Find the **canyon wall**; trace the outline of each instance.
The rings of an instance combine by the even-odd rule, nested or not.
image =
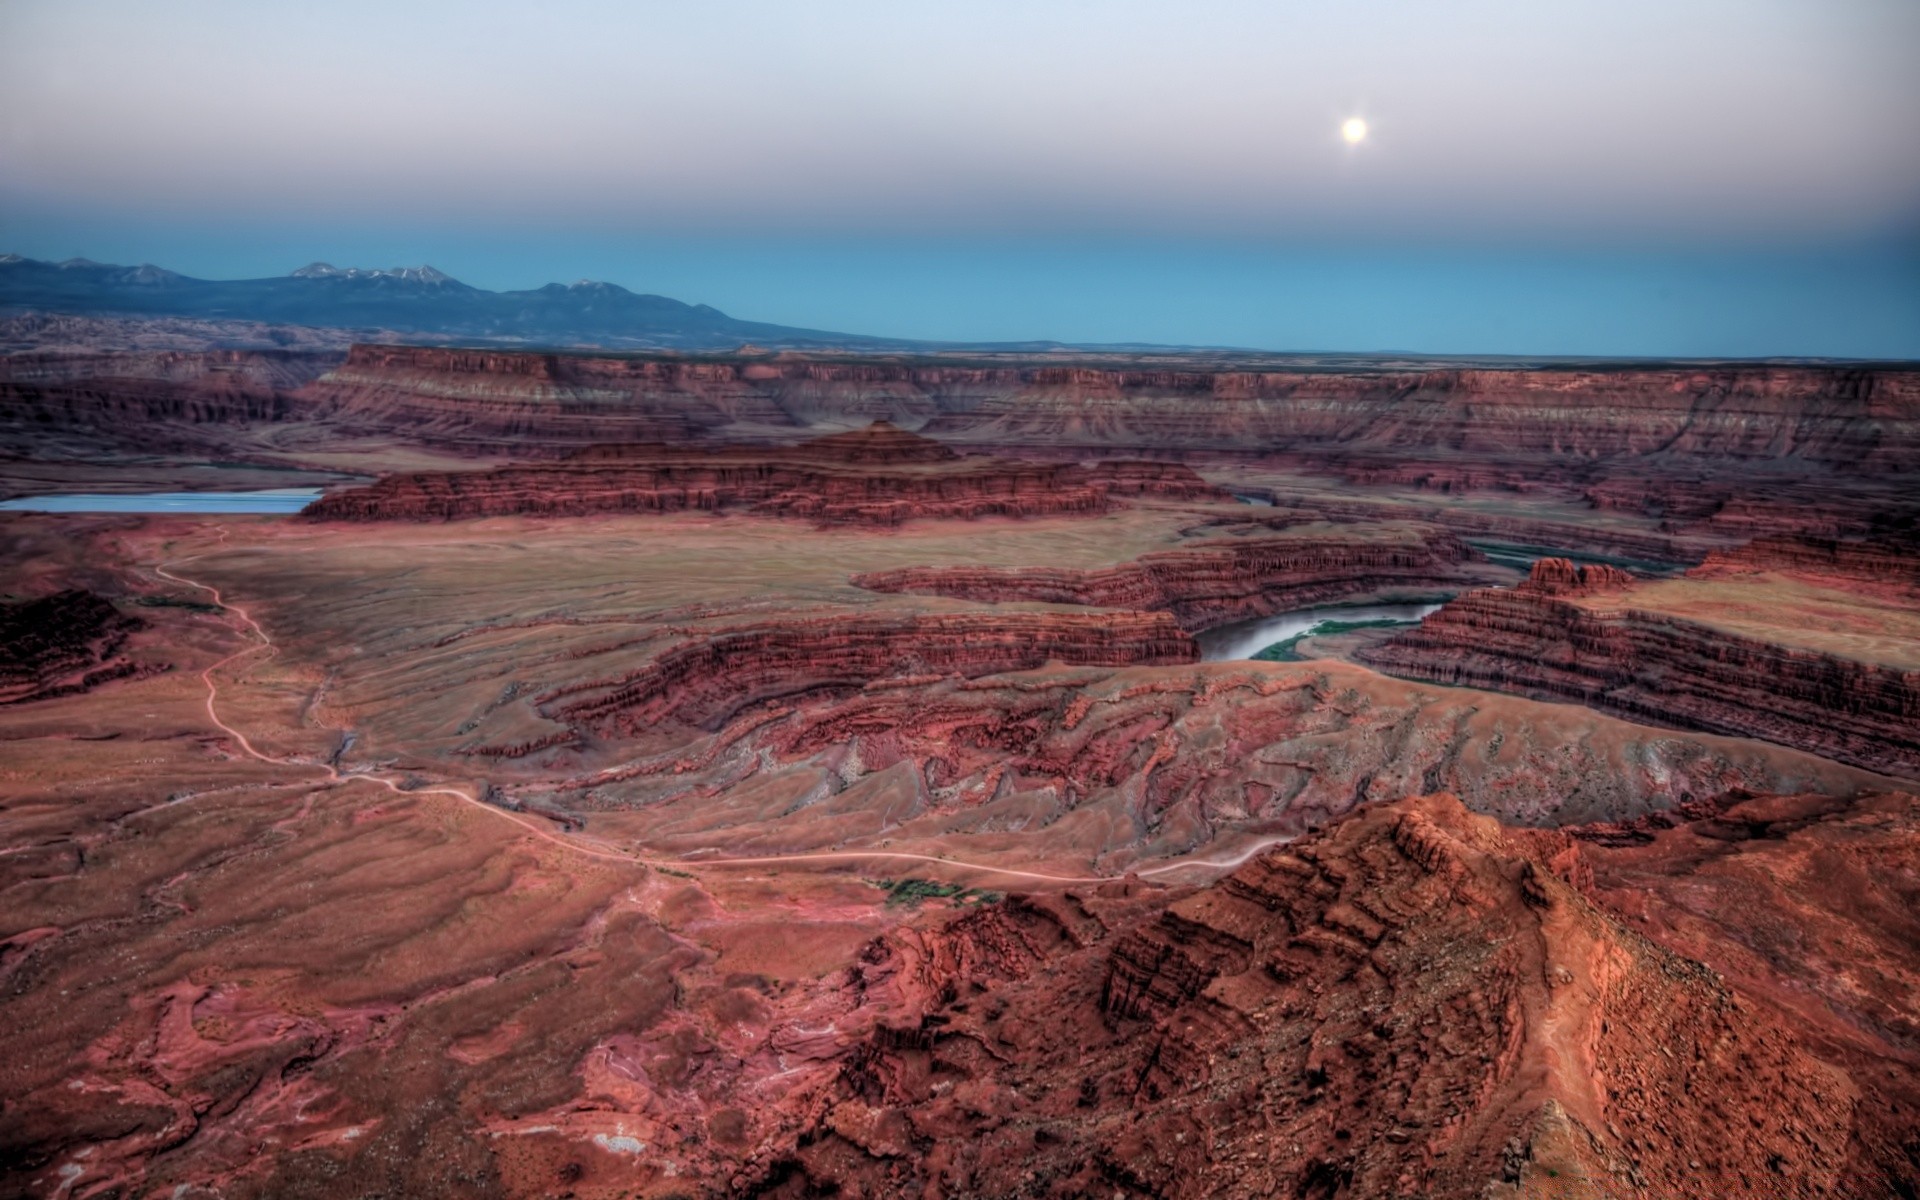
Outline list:
[[[772,434],[819,424],[885,419],[945,440],[985,444],[1246,452],[1355,448],[1402,456],[1446,453],[1573,460],[1656,454],[1668,459],[1787,460],[1873,471],[1920,469],[1920,373],[1901,369],[1734,365],[1710,367],[1328,371],[1061,366],[986,359],[972,362],[811,357],[793,354],[731,358],[609,357],[356,345],[345,363],[304,390],[309,401],[374,424],[421,429],[454,441],[516,436],[562,444],[636,436],[620,432],[625,422],[680,421],[705,429],[734,424]]]
[[[985,602],[1034,601],[1171,612],[1185,629],[1193,630],[1387,590],[1429,591],[1468,579],[1458,568],[1481,557],[1451,534],[1435,530],[1420,536],[1397,539],[1359,534],[1248,539],[1152,553],[1130,562],[1094,569],[1056,568],[917,567],[857,575],[850,582],[878,592],[940,595]]]
[[[1378,669],[1401,676],[1582,703],[1629,719],[1773,741],[1876,771],[1920,777],[1920,671],[1845,658],[1809,649],[1770,643],[1667,614],[1636,610],[1621,578],[1608,574],[1587,575],[1563,560],[1541,560],[1528,584],[1509,589],[1480,589],[1461,595],[1416,627],[1356,652],[1356,658]]]
[[[297,351],[171,351],[122,354],[21,354],[0,357],[0,435],[24,457],[43,456],[52,440],[70,432],[125,443],[149,451],[196,446],[208,439],[210,427],[234,427],[314,416],[292,394],[340,359],[338,354]]]
[[[780,449],[692,449],[661,446],[606,446],[590,448],[561,463],[503,467],[485,471],[396,474],[367,487],[335,491],[309,505],[304,515],[319,520],[447,520],[516,514],[567,515],[745,508],[770,515],[803,517],[826,523],[889,525],[920,517],[966,518],[1106,512],[1113,491],[1161,497],[1220,498],[1220,493],[1182,465],[1121,463],[1119,470],[1090,471],[1079,466],[960,456],[942,445],[878,422],[864,430],[821,438]]]
[[[1692,575],[1738,575],[1764,570],[1822,580],[1833,580],[1847,587],[1866,587],[1897,592],[1920,592],[1920,541],[1883,539],[1840,539],[1781,535],[1755,539],[1741,546],[1712,553]]]
[[[748,704],[822,687],[856,687],[884,677],[982,676],[1036,668],[1052,661],[1070,665],[1171,665],[1198,661],[1198,648],[1166,614],[1129,612],[1110,614],[1007,613],[916,614],[799,619],[708,633],[673,647],[627,678],[576,685],[540,697],[538,703],[568,723],[630,733],[669,720],[713,728]]]

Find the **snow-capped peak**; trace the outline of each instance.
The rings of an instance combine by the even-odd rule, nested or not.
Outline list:
[[[316,262],[291,273],[292,277],[314,279],[391,279],[406,282],[428,284],[445,284],[455,282],[450,276],[428,265],[409,267],[397,267],[387,270],[352,267],[338,268],[324,262]]]

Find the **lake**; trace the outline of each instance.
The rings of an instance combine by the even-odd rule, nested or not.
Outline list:
[[[173,492],[110,494],[71,493],[23,497],[0,501],[0,510],[57,513],[162,513],[227,515],[238,514],[295,514],[322,493],[319,488],[287,488],[236,492]]]

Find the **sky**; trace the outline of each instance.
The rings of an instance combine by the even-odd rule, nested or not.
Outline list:
[[[0,251],[159,264],[211,279],[281,274],[315,259],[367,267],[428,262],[474,285],[508,289],[587,277],[713,305],[737,316],[824,329],[956,340],[1042,339],[1449,353],[1920,357],[1920,4],[1910,0],[1052,0],[621,3],[236,3],[0,0]],[[1340,136],[1351,117],[1368,123],[1357,146]]]

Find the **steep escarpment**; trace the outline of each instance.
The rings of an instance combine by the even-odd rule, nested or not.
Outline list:
[[[848,974],[880,1014],[810,1119],[748,1176],[762,1185],[868,1194],[1255,1196],[1681,1196],[1711,1178],[1717,1194],[1755,1198],[1837,1196],[1916,1176],[1888,1130],[1881,1081],[1826,1060],[1779,1015],[1753,1007],[1719,975],[1635,932],[1588,896],[1580,850],[1567,839],[1512,838],[1443,795],[1372,806],[1153,913],[1129,883],[1087,889],[1027,909],[967,915],[920,937],[882,940]]]
[[[1460,596],[1414,628],[1356,652],[1356,657],[1382,670],[1414,678],[1572,700],[1633,719],[1773,741],[1874,770],[1920,776],[1920,670],[1746,636],[1722,627],[1634,606],[1634,592],[1611,574],[1594,575],[1561,560],[1543,560],[1528,583],[1512,589],[1480,589]]]
[[[1244,449],[1249,443],[1287,449],[1315,446],[1432,456],[1436,450],[1496,458],[1530,457],[1580,459],[1657,454],[1670,457],[1754,460],[1784,459],[1885,470],[1910,470],[1920,463],[1920,373],[1897,370],[1728,366],[1708,369],[1449,370],[1320,374],[1233,370],[1199,372],[1040,368],[1022,373],[1018,388],[935,418],[924,430],[934,436],[992,441],[1081,442]]]
[[[169,351],[126,354],[25,354],[0,357],[0,433],[25,457],[41,457],[71,439],[156,450],[202,446],[218,435],[210,430],[311,416],[291,394],[339,359],[338,353],[234,350],[198,352]]]
[[[728,388],[713,367],[688,363],[594,358],[544,353],[362,345],[353,347],[345,361],[301,390],[301,399],[351,430],[396,434],[413,441],[483,454],[548,457],[573,448],[605,442],[688,441],[735,420],[792,427],[793,423],[746,388]]]
[[[1482,557],[1448,532],[1429,530],[1401,537],[1361,534],[1247,538],[1149,554],[1130,562],[1094,569],[1052,568],[917,567],[854,576],[851,583],[878,592],[941,595],[986,602],[1037,601],[1172,612],[1184,628],[1195,629],[1383,591],[1437,589],[1471,579],[1459,568]]]
[[[121,613],[110,601],[88,590],[71,589],[33,600],[0,605],[0,704],[14,704],[86,691],[102,683],[136,674],[142,669],[123,654],[129,636],[146,626],[140,619]]]
[[[445,520],[517,514],[572,515],[744,508],[770,515],[803,517],[826,523],[889,525],[920,517],[965,518],[1106,512],[1113,490],[1154,495],[1215,496],[1215,491],[1184,467],[1163,466],[1101,476],[1074,465],[960,456],[945,447],[880,422],[863,431],[819,438],[782,450],[698,450],[660,446],[596,447],[562,463],[505,467],[487,471],[394,475],[368,487],[334,492],[306,508],[308,517],[336,520]]]
[[[1920,591],[1920,539],[1839,539],[1783,535],[1755,539],[1737,548],[1710,554],[1694,575],[1738,575],[1762,570],[1839,581],[1844,586],[1864,586],[1911,592]]]
[[[767,433],[882,418],[945,440],[997,446],[1036,445],[1245,453],[1343,450],[1401,458],[1452,455],[1573,461],[1656,454],[1675,460],[1781,460],[1882,471],[1920,468],[1920,373],[1895,369],[1759,366],[1567,369],[1313,370],[1221,362],[1182,368],[1036,363],[984,355],[967,362],[815,356],[619,357],[357,345],[346,362],[302,393],[374,427],[424,429],[437,440],[481,446],[501,437],[518,437],[518,451],[656,434],[621,432],[624,423],[683,421],[701,429],[733,424]]]
[[[715,632],[677,645],[626,678],[568,688],[539,700],[565,721],[629,733],[668,720],[712,727],[750,703],[817,688],[857,686],[891,676],[987,675],[1033,668],[1054,660],[1069,665],[1170,665],[1197,661],[1197,646],[1167,615],[1154,613],[1080,614],[952,614],[800,619]]]

